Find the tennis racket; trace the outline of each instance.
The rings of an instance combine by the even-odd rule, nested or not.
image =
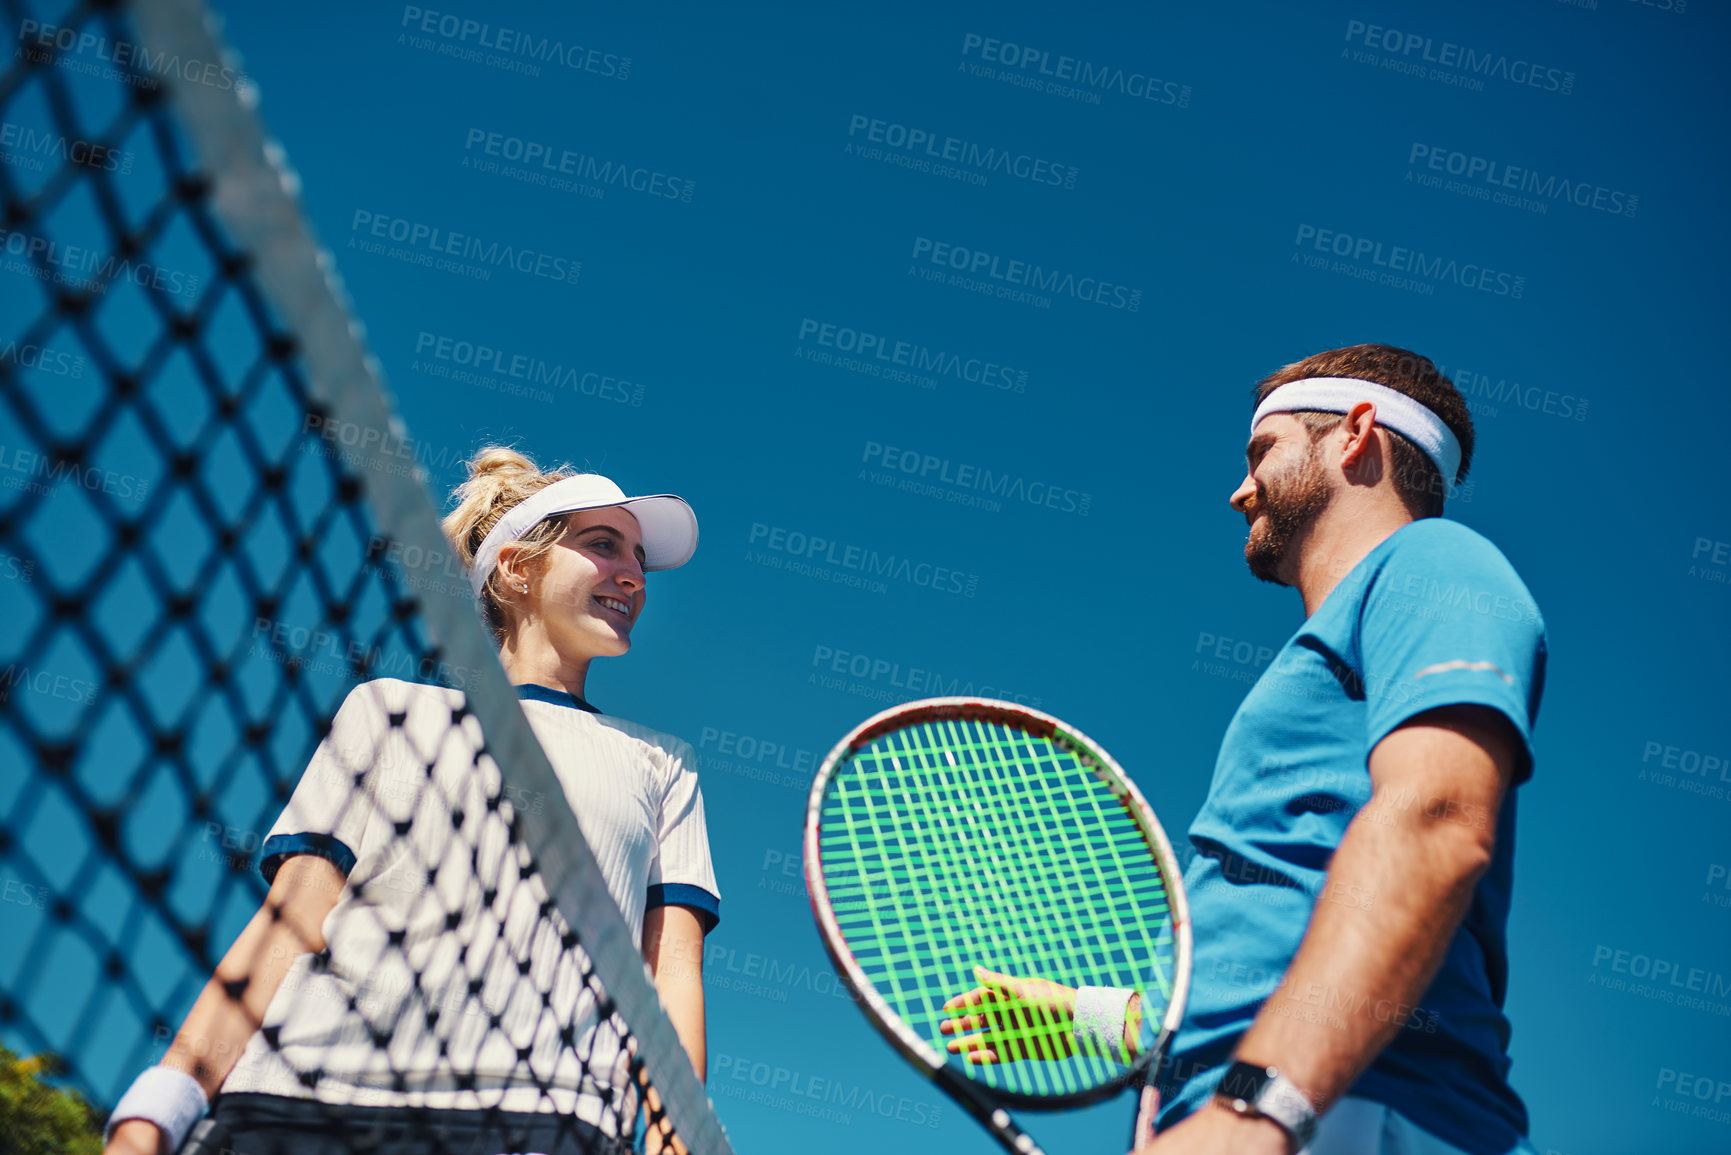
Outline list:
[[[1002,701],[951,697],[912,702],[880,713],[853,730],[826,757],[813,782],[804,831],[804,865],[814,914],[826,948],[867,1016],[895,1049],[1018,1155],[1037,1155],[1039,1148],[1005,1109],[1052,1110],[1100,1101],[1131,1085],[1141,1087],[1181,1019],[1192,964],[1190,927],[1179,871],[1168,840],[1143,797],[1111,757],[1074,728],[1044,713]],[[1048,987],[983,980],[975,968],[1022,980],[1044,980],[1061,988],[1102,987],[1137,992],[1141,1010],[1134,1048],[1085,1046]],[[978,999],[972,1045],[962,1054],[948,1048],[962,1037],[941,1027],[959,1013],[944,1006],[972,990]],[[969,1061],[988,1042],[997,1062]]]

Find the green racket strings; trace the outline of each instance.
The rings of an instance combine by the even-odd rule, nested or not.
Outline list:
[[[944,1002],[977,986],[975,965],[1015,977],[1048,979],[1069,987],[1112,986],[1141,992],[1144,1036],[1152,1038],[1171,998],[1174,947],[1167,889],[1148,839],[1118,795],[1071,749],[1009,725],[975,719],[921,722],[880,736],[837,766],[820,811],[819,848],[824,880],[840,933],[868,980],[903,1022],[942,1053],[950,1037],[940,1034]],[[950,1066],[993,1089],[1038,1097],[1072,1096],[1124,1076],[1124,1057],[1081,1052],[1046,1007],[1000,996],[997,1002],[955,1013],[991,1013],[1000,1063],[981,1065],[950,1055]]]

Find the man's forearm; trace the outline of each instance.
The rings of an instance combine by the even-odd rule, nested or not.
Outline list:
[[[1425,807],[1373,801],[1350,824],[1331,862],[1325,886],[1295,959],[1241,1041],[1236,1054],[1247,1061],[1279,1067],[1322,1111],[1339,1098],[1408,1022],[1423,1013],[1418,1007],[1470,903],[1474,884],[1490,861],[1486,833],[1461,821],[1457,811],[1434,818]]]

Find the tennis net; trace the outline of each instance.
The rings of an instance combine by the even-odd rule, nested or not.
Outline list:
[[[568,1121],[534,1150],[660,1149],[667,1134],[691,1152],[728,1152],[727,1140],[645,972],[642,957],[517,700],[438,523],[439,514],[337,278],[299,209],[296,178],[256,115],[256,90],[197,0],[107,0],[39,8],[2,0],[17,44],[0,89],[0,563],[0,823],[0,1044],[61,1056],[70,1081],[105,1111],[140,1070],[177,1045],[176,1028],[266,894],[259,850],[289,799],[337,830],[387,823],[391,867],[350,886],[335,929],[374,961],[363,974],[333,968],[330,948],[296,956],[267,1012],[226,988],[259,1029],[242,1059],[260,1085],[298,1102],[336,1148],[521,1150],[520,1113]],[[442,1107],[480,1117],[489,1139],[452,1139]],[[362,1106],[403,1106],[388,1132],[366,1132]]]

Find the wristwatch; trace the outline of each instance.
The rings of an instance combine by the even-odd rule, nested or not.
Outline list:
[[[1278,1125],[1288,1134],[1292,1152],[1300,1151],[1308,1145],[1316,1132],[1318,1120],[1315,1108],[1306,1096],[1275,1067],[1234,1060],[1229,1066],[1215,1094],[1216,1102],[1242,1116],[1267,1118]]]

